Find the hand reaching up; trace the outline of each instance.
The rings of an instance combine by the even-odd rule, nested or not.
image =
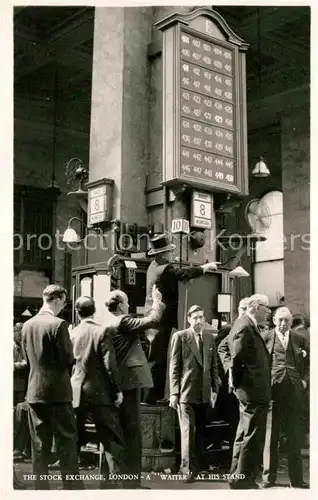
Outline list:
[[[217,269],[217,265],[221,263],[219,262],[209,262],[200,266],[203,268],[204,272],[211,271],[216,271]]]
[[[159,290],[156,285],[153,285],[152,294],[153,303],[157,303],[162,302],[162,295],[160,291]]]

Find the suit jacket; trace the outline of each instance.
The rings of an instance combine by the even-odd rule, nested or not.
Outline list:
[[[22,345],[23,353],[29,368],[29,372],[28,385],[26,399],[28,403],[60,403],[72,401],[72,392],[70,380],[70,371],[73,360],[73,351],[66,321],[54,316],[49,312],[41,309],[38,314],[23,324],[22,335]]]
[[[171,342],[170,362],[169,369],[170,395],[179,395],[179,402],[188,403],[209,403],[211,399],[211,390],[217,393],[219,385],[216,348],[213,336],[210,332],[203,330],[202,334],[203,344],[203,363],[201,359],[194,334],[191,329],[174,332]],[[202,399],[199,398],[202,393]]]
[[[13,347],[14,372],[14,392],[25,392],[27,384],[28,374],[28,370],[27,363],[23,355],[22,347],[14,342]]]
[[[298,331],[290,330],[289,333],[289,341],[291,345],[294,355],[295,364],[295,368],[299,376],[300,380],[304,380],[308,386],[309,380],[309,343],[307,338]],[[262,335],[270,356],[270,366],[271,366],[274,343],[276,332],[275,334],[275,329],[270,330],[270,331],[262,333]],[[291,378],[292,383],[299,382],[293,378]]]
[[[146,287],[145,316],[152,308],[152,289],[154,284],[156,285],[162,294],[162,300],[166,307],[165,311],[164,311],[160,325],[168,325],[171,331],[172,326],[177,328],[178,316],[178,282],[183,280],[192,279],[201,276],[204,272],[201,266],[178,269],[171,263],[159,263],[154,259],[149,266],[147,271],[146,282]]]
[[[135,318],[129,315],[113,316],[112,331],[112,336],[115,348],[117,362],[119,367],[119,374],[121,385],[123,390],[128,390],[136,388],[149,388],[153,387],[153,380],[149,364],[144,351],[142,347],[140,338],[144,333],[146,329],[151,328],[158,325],[166,306],[162,303],[158,303],[156,307],[151,310],[147,317],[141,318]]]
[[[258,329],[250,318],[245,313],[241,318],[237,318],[233,325],[229,334],[222,342],[228,342],[231,356],[230,369],[231,367],[233,385],[238,399],[246,402],[261,403],[269,403],[271,396],[270,361],[268,351]]]
[[[72,334],[75,364],[71,380],[73,395],[73,406],[78,408],[81,404],[104,405],[113,405],[117,393],[121,391],[114,347],[110,329],[101,326],[92,319],[85,319],[73,330]]]
[[[232,325],[228,324],[221,328],[215,340],[217,348],[218,355],[220,359],[224,376],[227,372],[231,364],[231,357],[229,345],[228,340],[228,336],[231,330]]]

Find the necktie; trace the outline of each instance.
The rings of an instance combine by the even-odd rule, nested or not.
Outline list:
[[[202,334],[198,334],[198,345],[199,349],[200,357],[203,363],[203,343]]]

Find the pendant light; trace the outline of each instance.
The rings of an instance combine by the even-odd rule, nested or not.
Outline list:
[[[21,315],[21,316],[28,317],[32,317],[32,314],[29,309],[29,306],[27,306],[27,307]]]
[[[54,62],[54,71],[53,104],[53,126],[52,149],[52,166],[51,181],[48,187],[54,190],[60,189],[56,181],[55,171],[56,165],[56,141],[57,129],[58,107],[58,64],[56,60]]]
[[[229,272],[229,276],[232,277],[242,278],[244,277],[248,277],[251,275],[241,266],[237,266],[236,268]]]
[[[263,99],[262,82],[262,74],[261,51],[261,22],[260,9],[261,8],[257,7],[257,22],[258,44],[258,70],[259,92],[259,115],[258,142],[259,160],[256,164],[252,172],[253,177],[260,178],[265,178],[269,176],[270,172],[261,154],[262,148],[262,132],[261,128],[262,122],[262,104]]]

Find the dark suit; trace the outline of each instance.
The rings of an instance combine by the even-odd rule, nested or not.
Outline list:
[[[24,410],[29,406],[25,402],[25,395],[27,386],[28,372],[27,362],[24,358],[21,346],[15,342],[13,348],[14,370],[14,377],[13,381],[14,393],[14,399],[13,403],[14,407],[14,451],[29,452],[30,444],[30,438],[28,426],[28,411]]]
[[[85,434],[85,422],[88,415],[92,417],[98,439],[103,445],[106,453],[108,469],[105,474],[123,472],[124,441],[119,421],[119,411],[114,405],[117,393],[121,391],[115,353],[110,330],[97,324],[93,319],[84,319],[72,332],[75,365],[71,380],[73,395],[73,405],[76,410],[78,430],[81,444],[83,443]]]
[[[204,461],[204,443],[205,421],[207,406],[211,400],[211,391],[218,392],[218,380],[217,355],[213,335],[203,329],[202,333],[203,343],[203,360],[201,355],[192,328],[174,333],[171,342],[171,349],[169,369],[170,389],[170,395],[178,396],[179,400],[178,412],[181,435],[181,471],[187,473],[196,471]]]
[[[165,307],[161,302],[155,309],[151,310],[148,316],[140,319],[134,318],[129,315],[113,317],[114,322],[112,326],[113,338],[118,366],[120,383],[123,391],[124,399],[120,409],[120,420],[126,443],[125,456],[125,460],[129,473],[134,474],[138,474],[139,478],[141,473],[142,449],[141,431],[140,398],[141,389],[149,388],[153,388],[153,382],[150,367],[143,349],[141,345],[141,335],[148,328],[155,326],[159,322]],[[133,488],[140,484],[140,479],[135,481],[129,481],[128,487]]]
[[[29,423],[32,445],[33,472],[37,477],[35,484],[36,488],[49,489],[48,480],[40,480],[40,474],[48,474],[48,466],[53,434],[56,441],[57,453],[60,460],[62,474],[64,478],[64,488],[78,488],[82,486],[79,481],[66,481],[65,474],[77,474],[77,438],[75,414],[72,405],[72,392],[70,380],[70,371],[73,360],[73,352],[66,321],[54,316],[49,311],[41,310],[38,314],[29,320],[23,325],[22,336],[23,351],[29,367],[29,375],[26,399],[30,406]]]
[[[231,474],[243,474],[244,478],[229,479],[232,488],[247,488],[255,486],[255,479],[261,465],[262,453],[264,445],[266,420],[271,395],[269,357],[267,349],[258,329],[250,318],[245,314],[235,321],[228,336],[222,341],[228,343],[231,356],[231,362],[230,366],[235,394],[239,401],[240,409],[240,418],[233,448]]]
[[[233,444],[239,420],[239,406],[237,398],[229,387],[229,367],[231,363],[231,357],[230,350],[227,338],[232,327],[232,324],[225,324],[219,331],[215,340],[218,356],[218,367],[219,373],[222,383],[219,392],[215,410],[216,419],[224,420],[229,424],[228,438],[231,447]]]
[[[156,336],[151,345],[148,355],[148,359],[152,364],[152,373],[154,386],[148,395],[146,401],[151,404],[164,397],[167,363],[167,354],[172,328],[178,328],[178,282],[181,281],[195,278],[203,275],[204,272],[201,266],[178,269],[171,263],[167,262],[160,263],[153,259],[147,271],[146,286],[145,316],[152,309],[152,290],[154,283],[162,294],[162,300],[166,307],[159,325]]]
[[[263,481],[275,483],[277,476],[279,435],[281,430],[287,439],[288,467],[291,484],[297,486],[303,482],[301,451],[302,438],[304,437],[302,425],[302,414],[305,392],[303,387],[302,380],[308,383],[309,353],[309,348],[307,339],[291,329],[286,350],[274,329],[262,335],[270,355],[272,388],[272,399],[267,421],[266,436],[263,459]]]

